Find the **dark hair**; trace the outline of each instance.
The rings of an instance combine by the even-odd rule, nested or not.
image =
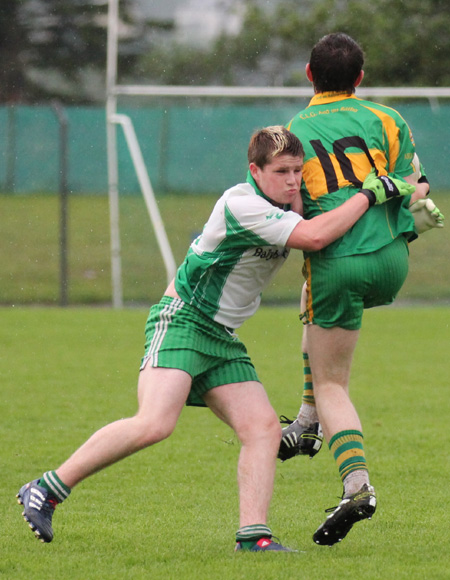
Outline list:
[[[271,162],[274,157],[285,154],[303,158],[304,156],[304,149],[299,139],[282,125],[266,127],[255,132],[251,138],[248,149],[248,159],[249,163],[254,163],[262,169],[267,164]]]
[[[362,69],[364,62],[364,54],[362,49],[356,41],[346,34],[342,33],[332,33],[325,36],[316,43],[312,50],[309,63],[314,85],[316,92],[339,91],[345,91],[349,93],[353,93],[355,89],[355,83]]]

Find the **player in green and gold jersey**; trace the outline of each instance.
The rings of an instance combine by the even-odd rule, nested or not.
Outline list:
[[[305,252],[304,272],[307,292],[304,298],[304,347],[305,395],[297,419],[284,429],[279,455],[283,460],[298,454],[314,455],[321,448],[321,428],[337,463],[344,488],[343,499],[314,534],[313,539],[318,544],[331,545],[343,539],[356,521],[371,517],[376,508],[376,494],[370,483],[364,449],[361,423],[349,396],[349,382],[352,357],[357,342],[364,309],[393,302],[408,273],[408,242],[418,236],[409,205],[427,195],[430,188],[422,168],[422,176],[413,195],[395,199],[366,213],[350,230],[327,247],[317,252]],[[313,84],[315,94],[308,107],[297,114],[287,126],[301,139],[305,152],[302,186],[301,190],[305,219],[311,219],[339,207],[359,192],[368,173],[373,172],[383,180],[394,175],[412,182],[415,146],[411,131],[402,116],[394,109],[357,98],[354,90],[362,82],[364,56],[361,47],[347,34],[335,33],[324,37],[314,47],[305,73]],[[443,218],[438,209],[434,215],[433,225],[440,228]]]

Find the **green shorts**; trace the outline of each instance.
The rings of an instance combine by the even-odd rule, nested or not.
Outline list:
[[[324,328],[339,327],[350,330],[356,330],[361,328],[363,309],[392,303],[403,284],[408,272],[408,262],[409,250],[405,237],[399,237],[391,243],[372,253],[335,258],[322,258],[318,255],[307,258],[304,267],[304,274],[307,281],[308,297],[306,311],[302,316],[304,323],[312,323]]]
[[[154,367],[174,368],[183,370],[192,376],[191,391],[187,401],[187,405],[206,406],[201,395],[214,387],[239,382],[259,380],[245,346],[233,331],[213,321],[198,309],[185,303],[180,299],[164,296],[158,304],[151,307],[145,330],[146,337],[145,352],[141,365],[141,371],[147,363]]]

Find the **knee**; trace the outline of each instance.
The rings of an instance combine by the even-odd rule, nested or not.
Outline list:
[[[140,449],[146,448],[159,442],[167,438],[172,434],[174,427],[167,424],[155,424],[136,417],[135,418],[135,432],[137,444]]]
[[[277,444],[279,444],[281,440],[282,432],[280,423],[277,416],[274,411],[266,420],[266,426],[265,428],[270,438],[276,440]]]
[[[276,447],[277,451],[281,441],[282,435],[282,429],[278,418],[276,414],[274,413],[268,426],[268,430],[270,434],[270,437]]]
[[[266,446],[278,449],[282,437],[281,427],[277,416],[273,410],[273,412],[269,412],[264,415],[257,418],[255,421],[254,417],[244,430],[242,430],[240,439],[241,439],[242,444],[246,444],[258,442]]]

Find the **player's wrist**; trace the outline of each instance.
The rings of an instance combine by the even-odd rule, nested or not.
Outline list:
[[[418,184],[424,183],[428,185],[428,190],[426,194],[428,196],[430,193],[430,185],[428,180],[426,176],[422,174],[418,180]]]
[[[361,193],[368,199],[369,203],[369,207],[373,206],[376,202],[376,196],[374,192],[368,189],[362,189],[358,192]]]

